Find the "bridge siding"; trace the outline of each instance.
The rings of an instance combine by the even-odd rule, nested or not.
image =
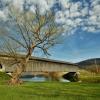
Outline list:
[[[50,72],[54,71],[53,72],[61,71],[60,72],[68,71],[66,72],[71,72],[75,71],[75,73],[78,69],[78,67],[76,65],[72,64],[62,63],[58,62],[46,61],[34,60],[30,60],[29,63],[28,63],[25,71],[30,72],[35,72],[39,71],[40,72],[45,71]],[[0,62],[4,65],[2,66],[5,66],[5,70],[7,71],[11,71],[10,72],[14,70],[15,67],[14,66],[10,67],[12,64],[13,63],[14,63],[13,59],[7,59],[9,58],[3,59],[5,58],[1,59],[0,58]]]
[[[26,71],[47,71],[51,72],[54,71],[77,71],[78,69],[78,67],[73,65],[64,64],[51,62],[39,61],[35,62],[29,62],[26,68]]]

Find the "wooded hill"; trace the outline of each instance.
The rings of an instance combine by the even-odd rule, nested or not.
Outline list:
[[[95,73],[100,73],[100,58],[92,58],[94,59],[90,59],[79,62],[76,64],[80,67],[78,68],[89,70],[87,71],[97,72]]]

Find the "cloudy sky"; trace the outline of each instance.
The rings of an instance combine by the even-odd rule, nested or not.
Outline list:
[[[34,12],[35,10],[34,4],[38,4],[40,8],[41,14],[42,14],[46,13],[44,12],[50,10],[54,13],[55,17],[55,20],[57,23],[65,28],[65,32],[63,33],[61,33],[61,38],[63,41],[63,43],[52,48],[48,51],[52,54],[51,55],[49,58],[54,59],[68,61],[72,62],[76,62],[87,59],[92,58],[99,58],[100,56],[100,0],[0,0],[0,22],[8,20],[7,19],[7,13],[8,11],[7,6],[10,4],[12,4],[17,7],[20,8],[21,11],[25,10]],[[44,56],[43,55],[35,53],[37,54],[35,55],[42,56]]]

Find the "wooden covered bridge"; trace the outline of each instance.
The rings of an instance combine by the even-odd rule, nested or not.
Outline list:
[[[28,63],[26,68],[25,73],[29,74],[39,72],[37,73],[42,72],[77,72],[78,70],[78,69],[77,65],[76,65],[72,63],[62,61],[47,59],[45,58],[31,57]],[[6,55],[4,55],[0,54],[0,61],[1,69],[5,70],[7,72],[12,72],[14,69],[14,65],[15,67],[14,62],[14,61],[13,57]],[[21,59],[25,56],[19,56],[19,59]]]

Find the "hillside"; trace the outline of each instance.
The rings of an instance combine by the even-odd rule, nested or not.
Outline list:
[[[90,59],[79,62],[76,64],[80,67],[78,68],[86,69],[86,70],[98,73],[100,73],[100,58],[93,58],[95,59]]]

